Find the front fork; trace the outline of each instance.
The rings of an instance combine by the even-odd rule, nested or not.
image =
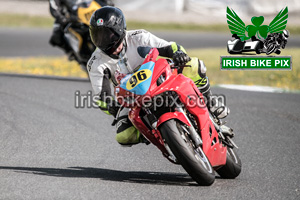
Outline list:
[[[190,120],[184,111],[183,108],[177,105],[175,109],[178,112],[182,113],[188,123],[190,124],[189,129],[191,131],[189,131],[191,138],[193,141],[196,148],[201,147],[203,143],[201,138],[193,126]],[[149,126],[150,124],[155,131],[157,128],[157,120],[156,118],[148,108],[143,108],[144,111],[147,115],[147,120],[149,124]],[[169,155],[168,159],[172,162],[178,164],[178,162],[176,158],[172,152],[167,144],[165,142],[165,148],[169,154]]]
[[[234,134],[233,129],[230,128],[224,125],[227,122],[223,123],[221,120],[214,117],[210,114],[209,115],[210,119],[213,123],[218,133],[219,137],[223,142],[225,144],[229,147],[231,148],[235,148],[234,147],[238,149],[238,146],[232,141],[234,140],[230,139],[234,137]]]
[[[189,126],[190,132],[191,137],[196,147],[202,146],[203,143],[201,138],[193,126],[193,122],[192,124],[190,120],[184,111],[182,107],[178,106],[174,109],[177,110],[179,112],[181,112],[185,117],[191,126]]]
[[[187,122],[190,124],[189,129],[190,134],[195,146],[197,147],[201,147],[203,143],[201,138],[198,133],[195,129],[192,122],[191,122],[189,118],[186,114],[181,106],[176,103],[175,111],[182,113]],[[157,127],[157,120],[150,110],[147,108],[143,108],[144,112],[146,113],[148,117],[148,121],[152,128],[156,129]],[[168,148],[167,149],[168,151]]]

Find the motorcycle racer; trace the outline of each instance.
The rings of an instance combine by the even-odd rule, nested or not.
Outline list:
[[[111,85],[116,86],[117,82],[114,77],[116,71],[124,74],[133,73],[137,67],[143,63],[144,58],[138,54],[137,48],[141,46],[146,47],[154,47],[158,49],[160,56],[173,58],[174,64],[180,66],[189,65],[192,67],[185,67],[181,72],[186,76],[192,79],[195,83],[200,91],[208,100],[207,106],[214,115],[219,118],[224,118],[229,114],[229,110],[224,104],[220,104],[211,94],[209,81],[206,75],[206,68],[202,60],[194,57],[190,58],[183,47],[173,42],[168,42],[159,38],[147,31],[143,30],[138,30],[126,31],[126,25],[125,18],[122,12],[119,8],[109,6],[105,6],[95,11],[90,20],[90,34],[93,42],[97,48],[91,57],[87,65],[87,68],[92,86],[95,93],[101,97],[98,103],[101,110],[116,117],[119,110],[119,113],[116,125],[117,133],[116,138],[117,142],[123,145],[130,145],[139,143],[145,141],[140,133],[132,124],[128,118],[128,109],[125,108],[120,111],[118,103],[112,98],[106,98],[113,96],[111,90]]]
[[[77,13],[77,4],[84,1],[93,1],[91,0],[49,0],[49,7],[51,15],[55,18],[52,35],[51,36],[49,42],[52,46],[57,46],[63,50],[64,50],[67,55],[68,55],[70,60],[76,59],[75,58],[73,54],[72,56],[71,49],[67,44],[64,38],[64,29],[69,22],[73,22],[77,23],[78,22]],[[114,5],[112,1],[110,0],[98,0],[99,5],[109,5],[113,6]]]

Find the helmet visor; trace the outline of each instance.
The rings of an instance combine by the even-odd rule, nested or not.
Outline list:
[[[106,27],[97,27],[95,28],[91,28],[91,38],[93,38],[93,41],[96,46],[102,50],[107,50],[114,46],[115,44],[119,42],[120,38],[121,37],[110,29]]]

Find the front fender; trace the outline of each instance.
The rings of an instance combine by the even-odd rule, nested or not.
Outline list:
[[[191,125],[186,118],[183,113],[176,111],[174,112],[169,112],[165,113],[159,117],[157,124],[157,128],[158,127],[163,123],[171,119],[176,119],[180,121],[189,126],[191,126]]]

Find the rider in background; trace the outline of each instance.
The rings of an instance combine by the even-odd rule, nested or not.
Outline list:
[[[115,7],[107,6],[94,11],[90,21],[90,33],[92,41],[97,48],[92,55],[88,63],[87,67],[91,83],[94,91],[100,98],[98,104],[101,110],[116,117],[119,107],[118,103],[112,98],[106,98],[113,96],[111,90],[111,85],[116,87],[117,83],[114,76],[115,72],[118,71],[123,74],[133,73],[137,67],[143,63],[144,59],[138,53],[137,48],[141,46],[148,47],[155,47],[159,50],[159,55],[166,57],[173,58],[174,64],[179,66],[190,65],[192,67],[185,67],[182,72],[186,76],[193,80],[202,94],[207,98],[209,103],[207,105],[210,110],[217,118],[225,118],[229,113],[229,109],[223,104],[217,103],[215,98],[212,98],[209,81],[206,75],[206,68],[203,62],[196,57],[190,58],[183,47],[173,42],[168,42],[159,38],[147,31],[143,30],[138,30],[126,31],[126,24],[124,16],[121,10]],[[146,142],[137,129],[133,126],[128,117],[129,108],[124,108],[120,113],[116,125],[117,132],[116,141],[122,145],[130,145],[142,142]]]
[[[50,13],[55,19],[53,27],[53,31],[51,36],[49,42],[52,46],[57,46],[63,50],[64,50],[67,55],[68,55],[70,60],[74,59],[71,49],[67,44],[64,38],[64,29],[69,22],[78,22],[77,13],[77,7],[76,5],[81,2],[88,2],[93,0],[49,0]],[[108,5],[114,6],[113,2],[110,0],[98,0],[95,2],[98,2],[101,6]]]

